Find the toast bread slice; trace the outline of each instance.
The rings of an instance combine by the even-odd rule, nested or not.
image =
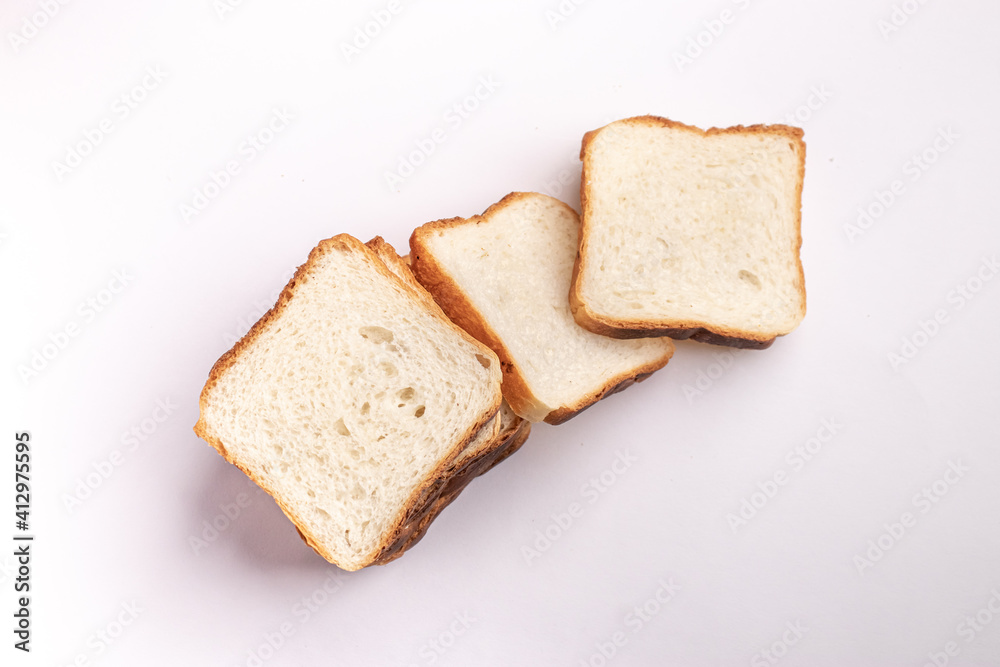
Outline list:
[[[376,252],[344,233],[320,243],[284,289],[277,302],[213,368],[200,398],[201,415],[194,431],[275,498],[308,545],[331,562],[349,571],[384,561],[409,538],[408,527],[423,509],[425,496],[482,429],[494,432],[501,402],[499,361],[494,354],[433,308],[421,294],[390,270]]]
[[[806,163],[802,129],[781,125],[701,129],[652,115],[617,121],[585,135],[581,150],[583,169],[581,184],[582,230],[570,297],[576,322],[595,333],[620,338],[663,336],[745,348],[764,349],[799,325],[806,311],[805,281],[801,261],[801,200]]]

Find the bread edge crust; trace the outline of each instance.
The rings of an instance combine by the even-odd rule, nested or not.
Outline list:
[[[689,339],[705,343],[748,349],[767,349],[779,337],[792,332],[804,319],[806,312],[806,295],[804,271],[801,259],[801,209],[805,172],[806,145],[803,139],[804,133],[801,128],[781,124],[769,125],[734,126],[726,128],[711,128],[707,130],[657,116],[646,115],[623,119],[585,133],[581,145],[580,158],[582,162],[581,189],[581,225],[580,242],[574,266],[570,292],[571,310],[578,324],[594,333],[620,339],[651,337],[667,337],[680,340]],[[584,258],[589,238],[588,187],[589,148],[596,136],[607,126],[620,124],[655,126],[686,130],[705,136],[732,134],[776,134],[792,140],[799,161],[798,178],[796,189],[796,222],[797,238],[793,249],[798,270],[801,311],[795,325],[787,331],[768,336],[753,332],[716,326],[700,321],[672,320],[665,321],[627,320],[602,315],[591,310],[580,297],[580,276],[585,266]]]

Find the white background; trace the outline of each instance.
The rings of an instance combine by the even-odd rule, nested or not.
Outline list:
[[[3,351],[0,511],[3,664],[200,665],[281,665],[765,665],[768,646],[784,665],[922,665],[954,641],[952,665],[1000,665],[1000,614],[971,634],[963,619],[984,609],[1000,586],[999,279],[977,282],[983,261],[1000,253],[996,178],[1000,5],[982,0],[905,2],[913,15],[888,35],[892,1],[586,2],[554,20],[559,2],[410,2],[349,62],[342,49],[384,4],[247,0],[222,15],[211,0],[162,3],[68,2],[46,19],[37,1],[10,0],[0,15],[0,347]],[[726,349],[682,342],[668,368],[559,427],[537,426],[523,451],[468,488],[409,554],[388,566],[343,574],[306,548],[274,503],[193,434],[198,395],[212,364],[268,305],[317,241],[335,234],[382,235],[404,252],[410,229],[431,219],[476,214],[514,189],[548,191],[578,207],[580,138],[611,119],[650,113],[705,127],[786,121],[798,109],[808,148],[802,248],[810,310],[801,328],[766,351],[720,356]],[[33,653],[12,650],[13,433],[29,429],[33,446]],[[447,138],[396,188],[384,176],[438,126]],[[188,224],[180,211],[232,159],[241,169]],[[734,529],[728,516],[781,471],[788,476],[749,520]],[[251,161],[240,146],[267,125],[275,108],[294,117]],[[499,84],[460,124],[445,122],[446,111],[475,91],[481,76]],[[62,179],[55,167],[105,119],[112,130]],[[817,435],[824,419],[836,421],[836,434],[799,470],[786,455]],[[191,542],[243,492],[246,508],[197,553]],[[637,459],[605,492],[584,494],[584,484],[609,470],[619,452]],[[845,230],[897,180],[896,200],[859,235]],[[944,477],[950,462],[967,469],[933,505],[914,496]],[[326,583],[337,590],[305,617],[299,604]],[[550,527],[576,501],[583,511],[566,530]],[[907,511],[916,521],[897,538],[882,534]],[[858,564],[879,537],[890,547],[876,563]],[[525,555],[546,529],[558,536],[533,559]],[[661,580],[680,587],[669,603],[654,602]],[[675,58],[699,38],[705,46],[686,64]],[[115,294],[103,290],[124,269],[128,285]],[[140,444],[122,437],[132,428],[151,431]],[[926,150],[934,162],[923,171],[910,160]],[[904,338],[920,346],[901,364]],[[653,612],[639,624],[633,608],[647,604]],[[141,89],[147,67],[164,72]],[[122,94],[135,102],[125,118]],[[105,300],[98,314],[86,300]]]

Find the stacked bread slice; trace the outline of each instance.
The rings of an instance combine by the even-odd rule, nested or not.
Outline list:
[[[432,307],[414,284],[399,278],[371,248],[344,234],[320,243],[285,288],[276,304],[231,351],[218,360],[201,395],[201,416],[194,430],[274,497],[309,545],[329,560],[349,570],[389,560],[421,534],[421,522],[438,511],[451,467],[464,455],[466,466],[496,449],[495,441],[503,424],[495,418],[501,406],[500,371],[498,358]]]
[[[348,571],[391,561],[422,538],[431,522],[471,481],[522,447],[533,422],[563,423],[605,397],[650,376],[672,358],[675,338],[761,349],[796,327],[806,312],[800,249],[800,212],[805,150],[800,130],[779,125],[704,130],[649,116],[618,121],[584,136],[581,216],[559,200],[537,193],[512,193],[476,217],[443,219],[420,226],[411,234],[409,262],[378,236],[365,244],[345,234],[321,242],[287,285],[273,308],[213,367],[202,393],[196,432],[274,497],[306,542],[327,559]]]

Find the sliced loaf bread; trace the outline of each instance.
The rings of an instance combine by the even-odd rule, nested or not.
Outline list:
[[[805,152],[801,129],[779,125],[703,130],[657,117],[647,116],[617,121],[585,135],[582,147],[582,230],[571,295],[574,316],[581,325],[594,332],[620,338],[660,336],[760,349],[797,327],[806,311],[804,278],[799,253],[801,243],[800,218]]]
[[[501,401],[499,361],[493,353],[457,327],[388,268],[373,250],[346,234],[319,243],[285,288],[275,305],[213,368],[201,397],[201,416],[194,430],[274,497],[308,544],[327,559],[348,571],[389,560],[409,542],[414,517],[425,511],[427,489],[437,484],[454,460],[485,426],[492,433]]]

